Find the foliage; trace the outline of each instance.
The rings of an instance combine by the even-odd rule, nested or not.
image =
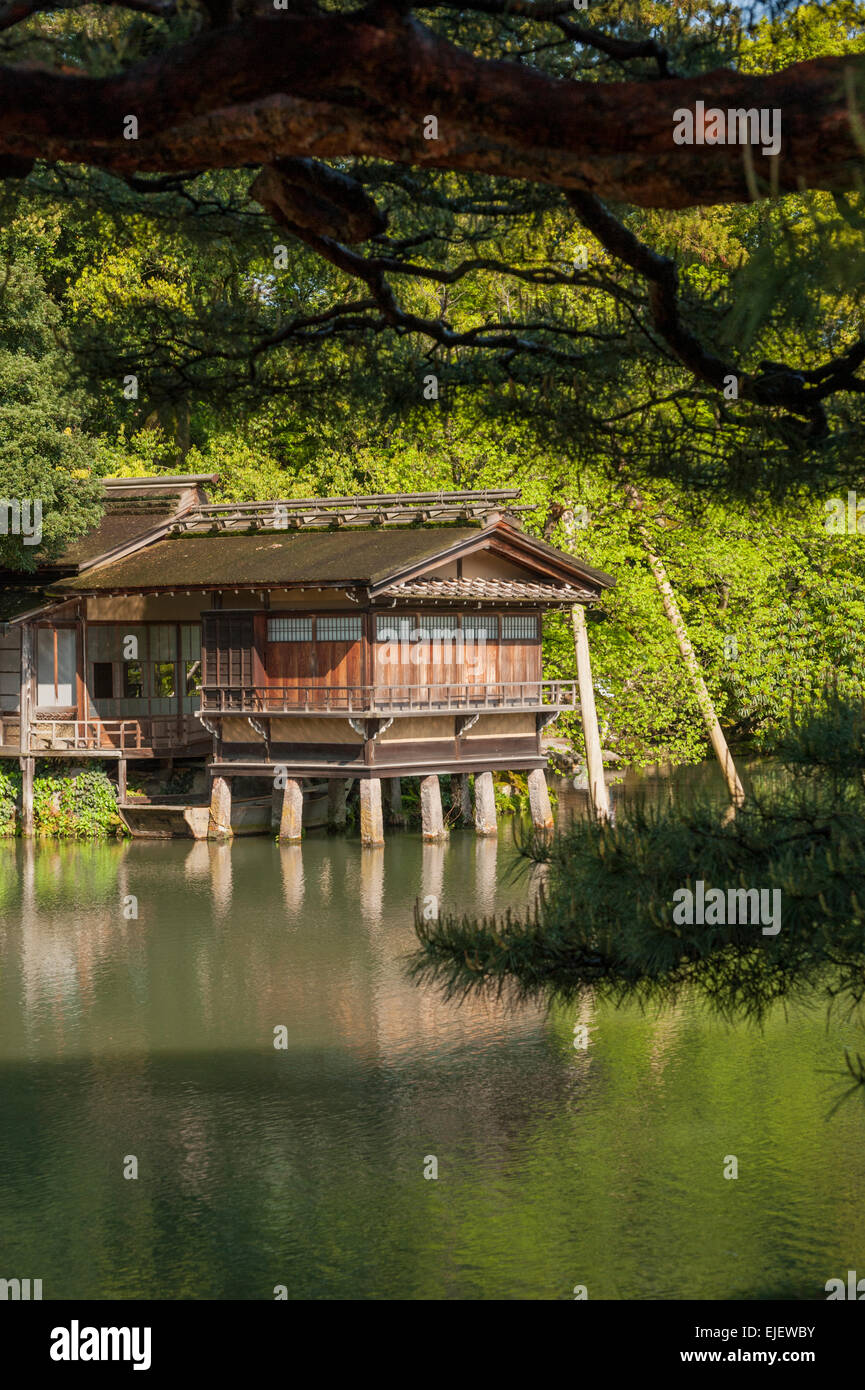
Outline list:
[[[371,250],[414,267],[391,274],[400,303],[414,314],[476,338],[450,346],[381,323],[373,333],[333,321],[295,336],[294,327],[357,295],[356,281],[271,221],[249,195],[250,170],[215,170],[177,181],[122,180],[98,170],[47,164],[2,185],[0,253],[0,496],[44,498],[45,559],[57,554],[97,518],[100,475],[195,471],[219,473],[213,500],[517,485],[534,508],[526,527],[614,574],[618,583],[595,613],[590,636],[603,743],[628,763],[695,762],[707,754],[705,733],[624,492],[625,482],[639,483],[652,540],[669,573],[727,737],[771,752],[793,702],[834,672],[855,691],[865,622],[862,536],[828,536],[823,527],[825,502],[864,486],[860,458],[865,395],[856,392],[827,401],[831,427],[824,438],[791,434],[783,413],[718,399],[656,341],[644,286],[589,233],[558,190],[487,178],[397,168],[370,160],[336,162],[365,185],[390,220]],[[674,211],[620,210],[627,230],[677,263],[683,319],[718,353],[735,347],[742,370],[785,359],[814,369],[855,341],[863,312],[863,192],[840,197],[818,191],[745,205]],[[726,64],[751,73],[865,46],[864,7],[841,0],[822,5],[779,4],[754,15],[718,0],[700,7],[628,0],[617,10],[616,33],[660,35],[676,70],[695,74]],[[166,18],[91,9],[36,15],[0,40],[9,57],[107,74],[198,31],[207,18],[195,3]],[[602,51],[557,37],[536,47],[534,20],[443,9],[423,21],[481,52],[528,61],[562,76],[594,82],[622,75]],[[573,648],[566,613],[545,620],[546,674],[573,679]],[[545,351],[527,356],[477,346],[489,324],[536,338]],[[32,568],[36,549],[0,534],[0,564]],[[585,508],[585,523],[569,534],[561,522],[566,508]],[[565,715],[555,728],[582,744],[578,720]],[[643,57],[629,73],[652,74],[655,60]],[[434,373],[439,395],[428,401],[422,385]],[[123,394],[127,375],[136,376],[138,396]]]
[[[123,828],[117,809],[115,786],[101,769],[87,768],[73,775],[53,770],[34,778],[34,830],[37,835],[81,839],[100,838],[121,833]]]
[[[4,764],[0,764],[0,836],[7,836],[15,833],[17,808],[20,795],[21,783],[21,773],[17,768],[13,767],[8,770]]]
[[[547,867],[534,907],[525,915],[476,921],[450,914],[429,922],[416,912],[416,930],[421,944],[413,965],[415,977],[434,980],[451,996],[486,991],[572,1000],[590,987],[596,998],[669,1003],[686,986],[695,986],[719,1013],[762,1016],[773,1000],[803,997],[816,988],[855,1007],[865,998],[865,779],[865,709],[832,693],[787,732],[781,755],[783,773],[769,792],[753,794],[736,816],[719,816],[717,808],[684,800],[652,810],[637,799],[618,813],[614,824],[575,820],[550,843],[542,838],[525,845],[526,853]],[[781,890],[781,930],[773,936],[750,924],[682,925],[674,920],[674,893],[701,880],[709,888]]]

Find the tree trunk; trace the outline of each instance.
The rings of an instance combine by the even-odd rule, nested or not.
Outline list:
[[[666,615],[675,633],[680,652],[691,679],[691,683],[713,747],[726,781],[733,805],[740,806],[744,804],[745,794],[701,670],[662,560],[656,551],[645,523],[640,521],[637,528],[663,603]],[[631,504],[638,512],[642,512],[642,499],[636,488],[627,483],[626,493]]]

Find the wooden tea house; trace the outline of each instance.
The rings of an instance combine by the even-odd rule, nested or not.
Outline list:
[[[281,835],[291,841],[300,835],[304,788],[325,782],[332,820],[339,823],[349,778],[360,782],[362,837],[369,844],[382,840],[382,781],[394,796],[403,777],[421,777],[425,835],[441,835],[440,775],[475,779],[475,822],[480,832],[496,830],[491,774],[498,769],[528,771],[535,820],[549,820],[541,733],[561,711],[578,705],[577,682],[544,679],[540,624],[545,609],[593,604],[612,578],[523,531],[518,490],[426,493],[212,505],[206,492],[211,475],[106,480],[102,523],[59,560],[29,575],[0,574],[0,756],[20,759],[24,775],[22,827],[31,831],[34,759],[109,759],[116,763],[123,806],[129,764],[195,762],[208,773],[209,835],[230,835],[232,789],[266,776],[278,791]]]

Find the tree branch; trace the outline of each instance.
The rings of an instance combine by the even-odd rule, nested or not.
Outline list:
[[[857,80],[865,85],[865,55],[815,59],[769,75],[755,76],[729,71],[656,82],[567,82],[524,64],[484,59],[439,37],[410,16],[390,15],[372,24],[366,16],[285,13],[210,32],[166,50],[119,76],[91,77],[14,66],[0,69],[0,153],[96,165],[117,172],[185,170],[271,163],[282,158],[369,156],[416,167],[473,171],[590,192],[612,200],[665,208],[749,201],[759,183],[780,191],[813,188],[842,190],[854,187],[861,163],[852,97]],[[783,118],[783,151],[772,160],[757,147],[678,145],[673,142],[674,111],[694,107],[698,99],[721,108],[780,108]],[[138,117],[138,139],[123,137],[126,116]],[[424,138],[428,115],[437,116],[437,138]]]

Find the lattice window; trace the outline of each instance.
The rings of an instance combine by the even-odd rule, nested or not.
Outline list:
[[[358,616],[337,616],[317,617],[316,622],[316,637],[318,641],[353,641],[360,640],[362,633],[362,619]]]
[[[376,638],[380,641],[409,641],[415,626],[415,619],[409,616],[392,614],[377,615],[376,622]]]
[[[459,632],[459,619],[457,613],[437,614],[422,614],[418,616],[415,630],[433,639],[458,640]]]
[[[494,615],[464,614],[462,622],[463,633],[466,638],[476,638],[483,637],[494,640],[498,637],[498,617]]]
[[[312,619],[308,617],[280,617],[268,619],[267,631],[268,635],[268,641],[279,642],[312,641]]]
[[[502,619],[502,638],[508,640],[537,640],[538,634],[538,621],[536,615],[505,615]]]

